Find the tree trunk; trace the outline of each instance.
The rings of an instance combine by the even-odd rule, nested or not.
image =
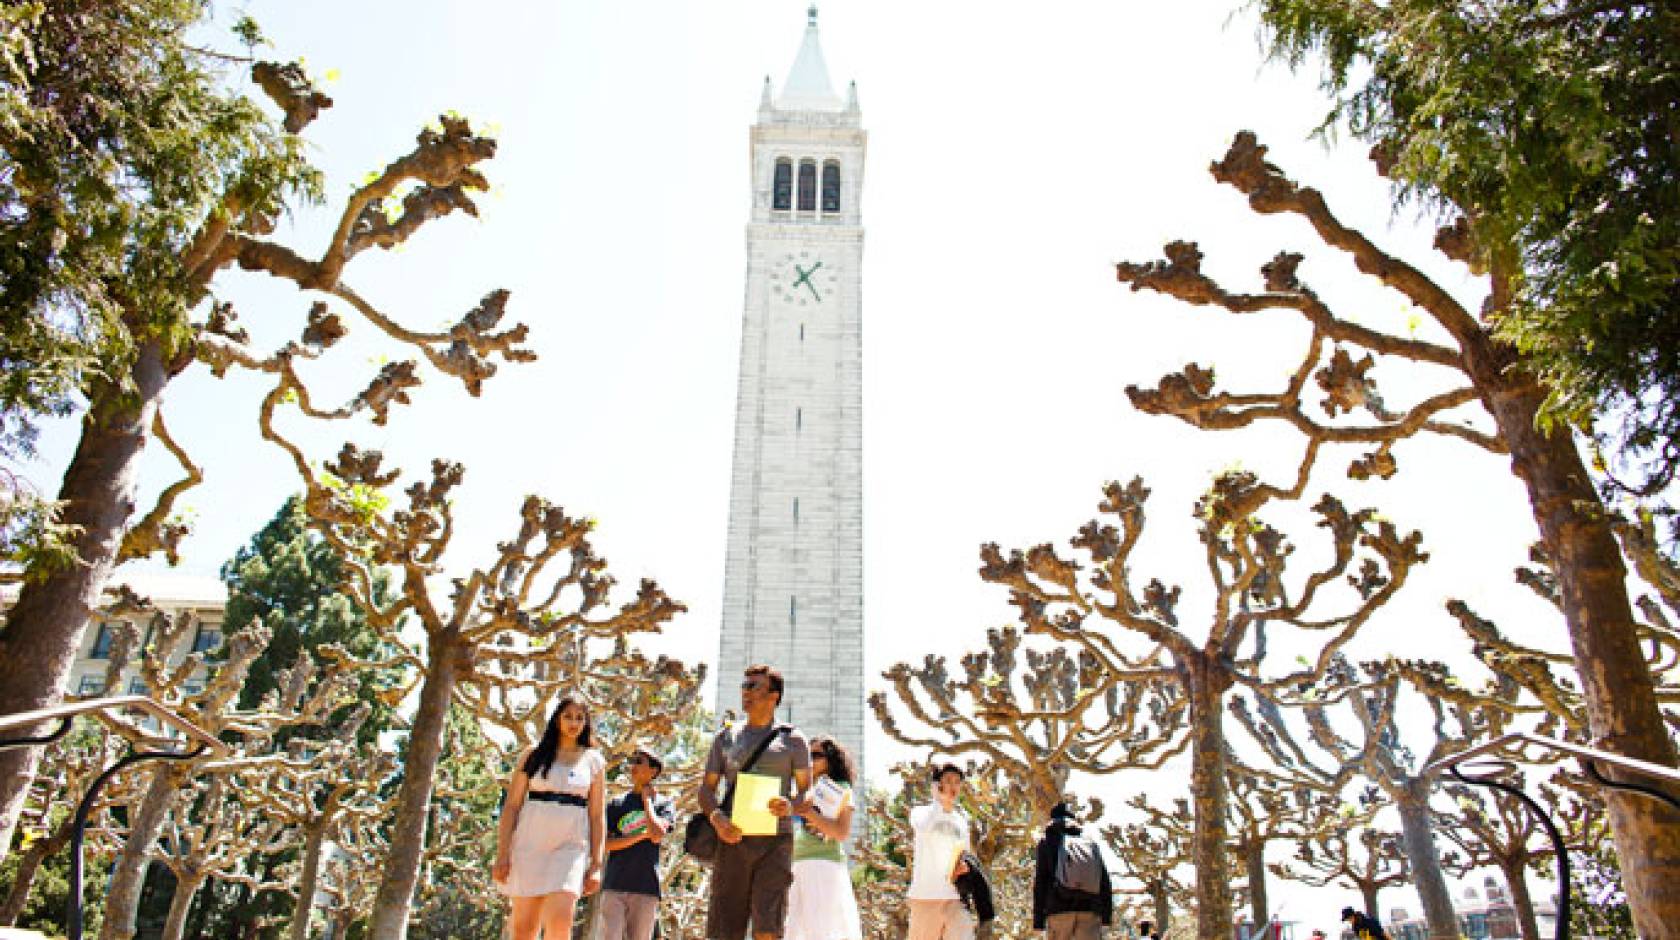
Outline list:
[[[453,645],[457,640],[432,638],[428,655],[428,668],[408,743],[402,784],[399,790],[385,871],[374,902],[369,940],[404,940],[413,898],[421,864],[435,773],[445,735],[448,709],[459,672],[459,653]]]
[[[1676,754],[1658,708],[1653,680],[1639,646],[1627,593],[1627,572],[1606,512],[1568,429],[1543,434],[1535,421],[1544,392],[1523,373],[1510,371],[1501,346],[1466,344],[1465,361],[1509,448],[1514,474],[1523,481],[1557,580],[1560,604],[1569,628],[1573,656],[1595,746],[1623,755],[1667,766],[1676,765]],[[1648,940],[1680,940],[1680,812],[1640,795],[1604,790],[1628,900],[1639,936]],[[1612,778],[1624,776],[1606,767]]]
[[[1515,860],[1510,864],[1500,866],[1506,879],[1521,934],[1522,940],[1542,940],[1532,898],[1526,879],[1526,864],[1520,860]]]
[[[43,861],[48,857],[63,849],[68,843],[74,820],[73,815],[68,817],[48,836],[32,844],[19,858],[16,874],[0,912],[0,926],[14,926],[25,906],[34,880]]]
[[[178,766],[164,766],[156,769],[138,808],[132,812],[129,832],[112,868],[99,940],[131,940],[135,932],[140,895],[152,848],[180,791],[183,776]]]
[[[190,878],[178,877],[163,930],[159,940],[183,940],[188,916],[197,893],[204,881],[202,876]]]
[[[1192,766],[1191,792],[1194,809],[1192,859],[1196,872],[1197,940],[1229,940],[1233,922],[1233,902],[1229,871],[1226,820],[1228,807],[1222,693],[1214,673],[1219,667],[1203,658],[1184,665],[1190,674],[1186,684],[1191,704]]]
[[[1449,888],[1443,873],[1433,833],[1432,819],[1427,803],[1429,790],[1426,783],[1414,779],[1406,784],[1404,791],[1397,795],[1396,805],[1401,817],[1404,849],[1411,868],[1413,882],[1421,901],[1431,940],[1458,940],[1460,934]]]
[[[1166,881],[1162,880],[1151,886],[1150,894],[1153,902],[1155,919],[1154,924],[1160,934],[1165,935],[1170,923],[1171,915],[1171,904]]]
[[[61,483],[58,499],[65,504],[60,521],[80,530],[72,543],[79,561],[49,572],[32,566],[0,635],[0,716],[50,707],[60,701],[81,644],[90,611],[96,607],[115,564],[127,525],[134,512],[138,464],[169,375],[159,343],[151,340],[138,346],[130,375],[135,388],[130,393],[102,384],[94,389],[77,448]],[[18,816],[37,767],[39,747],[0,750],[0,860],[9,852]]]
[[[297,902],[287,936],[289,940],[307,940],[309,927],[318,883],[320,861],[327,828],[327,820],[323,818],[307,826],[302,870],[297,889]]]
[[[1259,935],[1264,936],[1264,929],[1270,918],[1269,906],[1266,891],[1265,840],[1261,839],[1247,840],[1243,845],[1247,873],[1248,891],[1252,920]]]
[[[1381,921],[1379,909],[1379,890],[1374,883],[1360,883],[1361,895],[1365,913],[1372,918]]]

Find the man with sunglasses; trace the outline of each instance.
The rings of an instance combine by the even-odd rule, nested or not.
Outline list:
[[[674,824],[674,810],[670,800],[659,795],[653,783],[662,770],[662,760],[647,749],[637,749],[632,755],[629,768],[631,790],[609,802],[606,809],[606,849],[608,853],[599,904],[600,940],[650,940],[656,928],[660,892],[658,869],[660,844]]]
[[[773,723],[784,689],[782,674],[768,666],[756,665],[745,669],[741,686],[741,706],[746,723],[727,726],[715,737],[706,764],[698,803],[717,831],[719,844],[713,867],[706,936],[715,940],[743,940],[750,926],[753,940],[777,940],[784,932],[793,862],[793,815],[808,808],[808,791],[811,784],[810,748],[805,735],[790,726]],[[768,810],[778,820],[774,835],[744,835],[730,818],[731,807],[720,806],[717,789],[721,782],[732,791],[741,772],[779,779],[779,795],[770,800]]]

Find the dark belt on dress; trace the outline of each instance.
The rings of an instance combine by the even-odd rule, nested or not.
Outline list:
[[[588,803],[587,798],[571,794],[547,791],[527,791],[527,799],[580,807],[587,807]]]

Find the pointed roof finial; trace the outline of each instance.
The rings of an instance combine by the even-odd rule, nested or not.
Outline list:
[[[833,90],[822,51],[817,26],[817,8],[814,2],[808,9],[808,24],[801,47],[776,104],[779,109],[790,110],[837,111],[844,109],[843,103]]]

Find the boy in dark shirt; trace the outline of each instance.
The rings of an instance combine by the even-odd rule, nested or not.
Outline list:
[[[671,801],[658,795],[652,783],[662,769],[662,761],[648,750],[638,749],[630,759],[631,790],[609,802],[606,811],[606,849],[608,853],[600,898],[601,940],[650,940],[657,921],[660,886],[658,867],[660,842],[675,822]]]

